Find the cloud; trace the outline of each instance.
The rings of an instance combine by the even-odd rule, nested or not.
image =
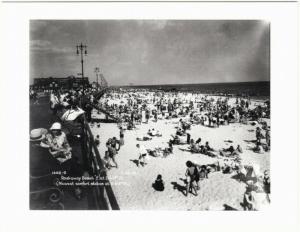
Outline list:
[[[39,31],[41,29],[46,27],[48,23],[45,21],[35,20],[31,20],[30,23],[30,31],[32,32]]]
[[[168,25],[168,21],[164,20],[141,20],[137,21],[137,24],[141,27],[146,27],[153,30],[162,30]]]
[[[85,73],[92,82],[95,78],[94,67],[100,67],[101,71],[111,84],[127,84],[131,82],[137,84],[174,83],[195,83],[212,82],[269,80],[269,30],[259,21],[246,21],[242,20],[234,21],[219,20],[215,21],[189,20],[76,20],[50,20],[31,22],[31,42],[30,46],[31,58],[31,76],[38,76],[42,73],[47,76],[55,76],[76,75],[80,70],[79,58],[76,54],[76,44],[82,42],[88,46],[88,54],[85,58]]]
[[[33,40],[31,41],[30,42],[30,51],[33,52],[39,52],[56,53],[67,53],[74,52],[74,50],[68,47],[65,47],[61,48],[52,44],[50,41],[44,40]]]

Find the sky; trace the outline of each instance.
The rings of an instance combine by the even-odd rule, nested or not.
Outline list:
[[[138,85],[175,84],[208,83],[256,81],[269,81],[270,29],[270,25],[267,21],[247,20],[232,21],[216,20],[212,21],[194,20],[70,20],[31,20],[30,25],[30,84],[36,77],[66,77],[71,75],[80,76],[81,70],[80,58],[76,53],[76,45],[82,43],[87,46],[87,56],[84,56],[84,75],[88,77],[91,82],[96,80],[95,67],[99,67],[109,85],[127,85],[131,84]]]

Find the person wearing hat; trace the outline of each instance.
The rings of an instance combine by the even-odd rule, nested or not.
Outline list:
[[[31,144],[35,145],[36,146],[40,146],[43,144],[41,144],[44,139],[45,139],[45,135],[48,133],[47,129],[43,128],[39,128],[31,130],[30,135],[30,140]]]
[[[60,123],[58,122],[54,122],[50,128],[50,133],[47,134],[45,139],[45,143],[46,143],[52,156],[58,161],[60,165],[60,169],[64,171],[66,171],[66,175],[75,177],[80,176],[82,176],[83,172],[83,170],[81,166],[72,156],[72,149],[67,140],[66,134],[62,131],[62,127]],[[74,188],[74,193],[77,199],[80,200],[81,198],[81,192],[82,194],[81,188],[77,186],[77,187]]]
[[[70,159],[71,159],[72,155],[71,151],[72,149],[69,144],[67,140],[66,134],[61,130],[61,124],[58,122],[54,122],[50,128],[50,133],[46,134],[45,142],[49,149],[49,151],[54,158],[56,158],[59,162],[61,164]]]
[[[46,175],[50,173],[55,169],[55,171],[58,167],[57,161],[50,155],[48,151],[47,146],[44,142],[45,142],[46,134],[48,133],[47,129],[41,128],[37,128],[32,130],[31,129],[30,136],[30,174],[32,176],[41,176]]]

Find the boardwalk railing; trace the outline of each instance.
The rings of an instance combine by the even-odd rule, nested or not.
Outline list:
[[[116,122],[121,122],[121,119],[114,116],[110,114],[111,113],[105,110],[106,109],[101,108],[98,106],[94,104],[92,104],[93,108],[94,108],[100,112],[104,114],[109,118],[110,118]]]
[[[92,208],[102,210],[118,210],[120,209],[115,196],[112,189],[110,182],[108,179],[106,171],[96,144],[95,145],[94,137],[88,124],[85,119],[84,126],[84,152],[86,156],[87,163],[90,170],[90,174],[91,174],[95,177],[95,181],[96,185],[92,186],[93,198],[94,198],[95,206],[92,206]]]

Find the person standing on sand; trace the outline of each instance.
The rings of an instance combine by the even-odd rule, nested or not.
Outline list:
[[[150,113],[148,109],[146,111],[146,116],[145,114],[146,118],[146,122],[147,124],[150,118]]]
[[[139,150],[139,156],[137,165],[139,166],[140,163],[143,166],[147,164],[146,161],[147,151],[145,147],[144,146],[144,145],[137,144],[136,146]]]
[[[158,118],[157,111],[155,109],[154,114],[154,121],[157,122]]]
[[[109,140],[106,144],[108,151],[109,158],[113,161],[111,162],[114,162],[116,168],[118,168],[118,165],[115,159],[115,157],[117,153],[117,152],[116,148],[112,146],[111,141],[111,139],[109,139]]]
[[[120,137],[120,141],[119,139],[120,145],[121,146],[125,145],[124,144],[124,130],[122,126],[120,128],[120,135],[119,133]]]
[[[217,111],[216,118],[217,127],[219,127],[220,123],[220,113],[218,112]]]
[[[120,146],[120,141],[115,138],[117,137],[113,137],[111,140],[111,145],[116,151],[116,152],[120,150],[121,144]],[[118,144],[118,148],[117,146]]]
[[[262,133],[261,134],[261,130],[258,126],[256,129],[256,139],[258,143],[261,143]]]
[[[265,137],[267,145],[268,145],[269,148],[270,146],[270,131],[267,127]]]
[[[185,176],[187,177],[186,194],[187,197],[189,192],[193,193],[193,189],[195,193],[194,195],[197,196],[197,190],[199,190],[199,172],[195,164],[194,165],[191,161],[187,161],[186,164],[187,168]]]
[[[248,210],[249,211],[255,210],[255,200],[253,195],[253,191],[252,189],[248,187],[245,192],[243,202],[245,212],[246,211]]]

